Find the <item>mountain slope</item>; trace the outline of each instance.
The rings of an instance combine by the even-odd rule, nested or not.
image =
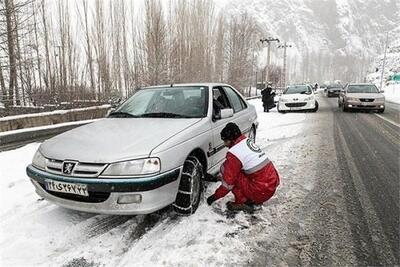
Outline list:
[[[400,1],[394,0],[282,0],[278,1],[272,0],[232,0],[226,4],[226,9],[232,13],[245,11],[252,15],[259,23],[266,36],[271,35],[294,44],[294,52],[304,60],[305,55],[316,54],[310,59],[316,61],[319,54],[329,55],[333,57],[339,57],[340,66],[332,66],[336,68],[345,64],[345,70],[359,73],[360,69],[352,70],[350,65],[355,63],[355,59],[364,62],[381,52],[386,31],[393,30],[400,22]],[[333,64],[327,60],[326,64]],[[315,70],[314,76],[318,74]],[[346,62],[347,57],[350,62]]]

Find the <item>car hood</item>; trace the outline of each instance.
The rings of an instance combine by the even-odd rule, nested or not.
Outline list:
[[[99,163],[107,163],[129,159],[145,157],[149,156],[152,150],[173,136],[200,121],[202,119],[180,119],[158,118],[106,118],[93,123],[82,126],[69,131],[45,141],[39,148],[42,154],[48,158],[62,160],[74,160],[82,162]]]
[[[347,93],[348,98],[349,97],[360,98],[380,98],[384,97],[384,95],[380,93]]]
[[[284,94],[280,96],[280,100],[295,101],[303,101],[305,99],[311,97],[309,96],[313,96],[311,93],[310,95],[304,94]]]

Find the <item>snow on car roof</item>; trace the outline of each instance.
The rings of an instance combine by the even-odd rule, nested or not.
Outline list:
[[[192,86],[202,86],[206,87],[221,86],[230,86],[230,85],[222,83],[178,83],[174,84],[169,84],[150,86],[144,87],[141,89],[158,88],[175,87]]]

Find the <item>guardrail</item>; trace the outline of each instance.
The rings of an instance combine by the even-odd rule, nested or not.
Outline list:
[[[93,107],[73,109],[69,110],[60,110],[48,112],[11,116],[0,118],[0,132],[4,132],[41,126],[52,125],[69,122],[86,120],[100,118],[105,116],[111,107],[110,105],[102,105]]]

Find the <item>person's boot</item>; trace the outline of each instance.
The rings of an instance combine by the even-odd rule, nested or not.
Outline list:
[[[247,202],[246,203],[238,204],[234,202],[229,201],[226,205],[228,210],[233,211],[243,211],[249,213],[253,213],[254,211],[254,206]]]

